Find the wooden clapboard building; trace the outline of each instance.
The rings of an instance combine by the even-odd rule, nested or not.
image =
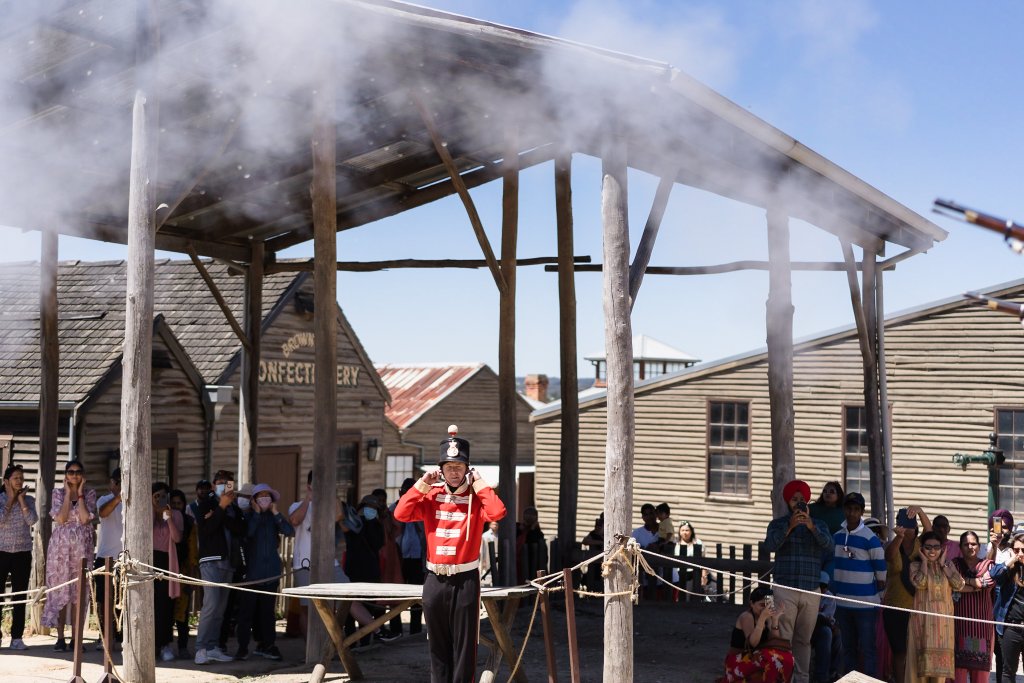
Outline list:
[[[222,468],[237,472],[240,342],[194,265],[188,261],[157,261],[156,266],[152,401],[152,477],[189,491],[197,481]],[[108,473],[119,464],[122,347],[125,323],[125,262],[71,262],[60,263],[58,281],[60,352],[60,458],[73,454],[86,464],[90,485],[103,488]],[[312,279],[309,274],[281,273],[266,276],[263,288],[263,333],[261,346],[259,444],[255,463],[256,479],[274,484],[287,503],[299,496],[312,463],[313,355],[316,341],[312,329]],[[10,264],[0,274],[0,450],[5,464],[12,459],[25,465],[34,480],[38,459],[39,398],[38,263]],[[380,456],[388,394],[356,335],[338,307],[338,483],[341,494],[351,500],[383,484],[384,468]],[[204,264],[231,311],[242,310],[245,280],[217,262]]]
[[[471,441],[471,462],[491,484],[498,484],[499,444],[499,402],[497,374],[485,363],[457,364],[387,364],[376,367],[392,398],[386,413],[392,428],[385,431],[384,445],[387,456],[389,500],[396,493],[407,472],[436,464],[438,443],[445,437],[448,426],[454,423],[459,426],[460,434]],[[534,438],[530,415],[534,405],[520,393],[517,397],[516,423],[517,427],[516,468],[519,509],[533,504]]]
[[[920,503],[929,514],[947,513],[954,532],[985,529],[988,498],[987,470],[982,466],[955,467],[951,460],[956,452],[979,454],[989,446],[989,434],[995,432],[1007,458],[999,473],[1000,504],[1024,519],[1024,363],[1024,335],[1018,322],[958,297],[887,317],[885,327],[886,363],[892,437],[894,500],[897,507]],[[636,382],[636,444],[633,477],[634,526],[640,526],[639,506],[669,502],[675,523],[689,519],[705,542],[748,543],[760,541],[771,515],[772,471],[766,351],[762,350],[695,366],[673,374]],[[816,498],[826,480],[839,479],[847,489],[869,494],[862,363],[855,328],[831,332],[797,343],[794,367],[796,475],[808,481]],[[577,527],[583,535],[603,509],[606,429],[606,393],[580,397],[580,455]],[[538,504],[544,528],[556,527],[559,483],[560,402],[534,412]],[[987,290],[994,296],[1024,301],[1023,279]]]

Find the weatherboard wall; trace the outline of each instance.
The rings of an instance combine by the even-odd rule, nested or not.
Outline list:
[[[1013,319],[974,306],[955,305],[890,320],[886,327],[888,394],[891,412],[895,502],[898,507],[918,503],[930,514],[948,514],[954,535],[968,529],[983,530],[986,522],[987,471],[974,464],[965,472],[951,464],[954,452],[981,453],[988,445],[988,434],[994,429],[995,408],[1024,408],[1024,367],[1019,362],[1024,346],[1020,325]],[[640,526],[639,506],[646,502],[671,504],[673,521],[691,520],[704,542],[745,543],[761,540],[771,514],[771,457],[766,358],[762,355],[641,387],[636,396],[636,450],[633,494],[634,526]],[[816,498],[826,480],[842,479],[843,407],[863,404],[861,355],[855,335],[845,333],[798,345],[794,365],[796,474],[808,481]],[[707,492],[707,408],[709,400],[750,401],[752,471],[750,496],[710,496]],[[602,510],[606,409],[603,401],[580,406],[580,485],[576,535],[583,537]],[[536,426],[537,499],[543,526],[551,537],[557,531],[559,420],[556,413],[538,418]]]

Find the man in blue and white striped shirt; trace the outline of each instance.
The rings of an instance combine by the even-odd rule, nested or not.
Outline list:
[[[850,492],[844,500],[845,521],[834,535],[835,559],[832,589],[838,600],[835,618],[841,632],[844,649],[843,674],[856,670],[868,675],[877,677],[876,630],[881,595],[885,588],[886,576],[886,564],[882,545],[876,534],[861,522],[866,500],[860,493]],[[859,602],[845,602],[841,598],[848,598]],[[863,661],[858,666],[858,653]]]

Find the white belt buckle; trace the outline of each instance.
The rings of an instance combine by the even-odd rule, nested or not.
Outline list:
[[[435,570],[440,570],[434,572],[443,576],[453,576],[452,565],[445,564],[435,565]]]

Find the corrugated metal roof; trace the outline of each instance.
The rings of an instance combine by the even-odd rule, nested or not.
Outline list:
[[[486,366],[484,363],[466,363],[464,364],[388,364],[376,366],[377,371],[391,396],[391,403],[386,412],[386,416],[401,430],[406,429],[420,417]]]

